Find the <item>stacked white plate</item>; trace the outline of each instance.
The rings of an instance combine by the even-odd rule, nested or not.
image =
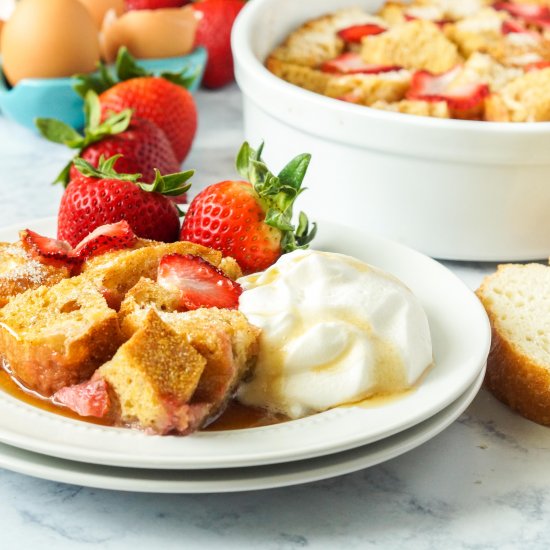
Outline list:
[[[302,419],[260,428],[198,433],[188,437],[152,436],[133,430],[100,426],[73,420],[35,408],[7,394],[0,393],[0,467],[47,479],[100,488],[135,491],[189,493],[241,491],[285,486],[328,478],[371,466],[399,455],[432,438],[456,419],[472,401],[481,385],[490,343],[490,328],[485,312],[473,293],[451,272],[433,260],[401,245],[331,223],[321,222],[315,248],[349,254],[392,273],[406,283],[419,298],[428,316],[433,340],[435,366],[416,389],[394,399],[375,401],[369,406],[341,407]],[[55,235],[55,219],[32,221],[24,226],[46,235]],[[16,241],[19,227],[0,231],[0,241]]]

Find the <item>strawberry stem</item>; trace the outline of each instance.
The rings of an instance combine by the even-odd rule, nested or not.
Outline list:
[[[302,185],[311,158],[311,154],[301,154],[293,159],[275,176],[268,168],[261,156],[264,146],[263,142],[255,151],[246,141],[242,146],[237,156],[236,163],[237,171],[252,184],[266,211],[265,223],[280,230],[282,234],[281,247],[283,253],[290,252],[297,249],[305,249],[314,238],[318,227],[313,223],[310,230],[309,221],[305,213],[300,212],[297,228],[292,222],[294,201],[305,190]]]

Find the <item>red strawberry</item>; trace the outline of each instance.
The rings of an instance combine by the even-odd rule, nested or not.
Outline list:
[[[534,62],[524,65],[523,69],[527,72],[545,69],[550,67],[550,61],[541,60],[541,61]]]
[[[76,263],[76,260],[71,259],[69,255],[72,247],[67,242],[43,236],[29,229],[20,231],[20,240],[23,247],[29,254],[40,262],[59,267],[64,266],[70,267],[70,264]]]
[[[159,264],[157,281],[162,286],[170,290],[177,290],[180,294],[180,308],[184,310],[192,310],[204,307],[213,307],[234,309],[238,307],[239,297],[242,292],[241,286],[212,265],[198,256],[171,254],[163,257]]]
[[[55,393],[52,397],[54,403],[63,405],[82,416],[91,416],[101,418],[106,415],[110,407],[110,400],[107,385],[104,379],[99,378],[87,381],[77,385],[69,386],[62,388]]]
[[[50,140],[79,150],[76,156],[80,156],[96,167],[101,156],[107,159],[117,154],[124,155],[117,160],[115,167],[117,171],[125,173],[141,173],[143,181],[152,182],[155,177],[155,167],[164,175],[179,171],[180,166],[169,141],[163,131],[150,121],[132,116],[130,108],[101,120],[101,108],[98,95],[90,89],[86,95],[85,102],[86,124],[83,136],[63,122],[53,119],[37,119],[36,124],[43,136]],[[77,177],[78,171],[70,161],[56,180],[66,185],[68,181]]]
[[[130,126],[122,133],[106,137],[101,140],[86,147],[80,152],[79,156],[97,168],[100,157],[107,159],[117,154],[122,155],[115,164],[114,168],[121,173],[141,173],[143,181],[150,183],[155,179],[155,169],[159,170],[161,174],[170,174],[179,171],[181,165],[177,160],[170,142],[163,131],[149,120],[133,117]],[[74,179],[79,172],[73,165],[70,172],[70,179]]]
[[[69,254],[70,257],[79,258],[83,259],[102,254],[109,251],[118,250],[131,247],[138,239],[125,219],[115,223],[102,225],[95,229],[83,239],[79,243]]]
[[[388,66],[369,64],[365,63],[357,52],[347,52],[335,58],[325,62],[320,66],[320,70],[327,73],[348,74],[355,74],[359,73],[368,74],[376,74],[398,70],[401,68],[397,66]]]
[[[506,20],[502,22],[501,30],[503,34],[519,33],[524,34],[529,32],[522,24],[515,20]]]
[[[127,248],[133,245],[136,240],[136,236],[125,220],[113,224],[100,226],[87,236],[73,249],[68,242],[43,236],[28,229],[19,232],[22,245],[34,258],[43,263],[59,266],[65,266],[75,271],[87,258],[105,253],[109,251]]]
[[[484,99],[489,95],[489,88],[486,84],[478,83],[467,84],[450,88],[451,84],[462,69],[459,65],[453,69],[445,73],[439,75],[435,75],[427,71],[418,71],[413,74],[411,85],[407,94],[407,99],[430,101],[446,101],[450,109],[458,112],[458,117],[461,111],[471,111],[482,107]]]
[[[197,112],[193,97],[187,89],[164,78],[145,76],[130,79],[117,84],[102,93],[99,97],[103,114],[107,116],[110,112],[120,112],[129,108],[133,110],[135,116],[146,119],[156,124],[166,135],[171,143],[178,163],[183,161],[190,149],[196,132],[197,124]]]
[[[387,29],[378,25],[371,23],[368,24],[356,25],[348,27],[337,32],[338,36],[348,43],[360,43],[363,37],[373,35],[377,35],[387,31]]]
[[[193,171],[163,176],[158,171],[155,181],[151,184],[138,182],[138,175],[119,174],[112,169],[118,157],[115,156],[106,161],[101,160],[98,170],[81,159],[75,159],[75,165],[88,177],[79,177],[69,183],[61,200],[58,217],[58,238],[67,241],[74,246],[99,226],[126,220],[137,237],[169,242],[177,240],[180,226],[178,210],[170,198],[186,191],[190,185],[183,185],[192,175]]]
[[[180,7],[190,2],[190,0],[125,0],[126,11],[136,10],[153,9],[171,8],[175,8]]]
[[[502,1],[504,2],[496,2],[492,5],[494,9],[504,11],[528,24],[532,24],[543,27],[550,27],[550,8],[539,4],[519,4],[512,2]]]
[[[292,224],[293,203],[302,190],[301,186],[311,155],[303,154],[295,158],[276,176],[270,172],[261,159],[262,146],[255,152],[246,142],[241,149],[237,158],[237,166],[241,174],[251,181],[225,181],[209,186],[196,196],[190,205],[184,220],[180,238],[215,248],[236,259],[245,274],[263,270],[275,262],[283,253],[299,248],[306,248],[315,235],[316,227],[309,231],[307,217],[300,212],[298,228]]]
[[[234,21],[245,4],[244,0],[207,0],[202,2],[196,2],[191,5],[196,13],[199,21],[195,39],[195,45],[205,47],[208,52],[208,60],[202,83],[206,88],[219,88],[234,80],[234,67],[230,41],[231,31]]]

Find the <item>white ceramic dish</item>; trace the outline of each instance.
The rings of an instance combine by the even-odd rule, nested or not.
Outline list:
[[[266,55],[295,28],[306,21],[340,8],[360,5],[373,12],[383,3],[379,0],[255,0],[246,6],[235,23],[232,40],[237,81],[244,94],[244,121],[246,138],[253,144],[265,139],[268,143],[264,157],[275,165],[280,165],[299,152],[310,152],[313,156],[306,184],[311,189],[302,195],[300,207],[313,217],[341,222],[400,241],[434,257],[459,260],[505,261],[544,258],[550,256],[550,218],[547,214],[550,195],[550,123],[493,123],[437,119],[380,111],[331,99],[287,83],[271,74],[263,65]]]
[[[40,410],[0,392],[0,441],[23,449],[72,460],[117,466],[146,468],[199,469],[253,466],[299,460],[338,452],[379,440],[411,427],[436,414],[455,400],[473,383],[486,363],[490,341],[490,330],[485,311],[473,293],[452,273],[437,262],[401,245],[333,224],[322,222],[316,242],[316,248],[349,254],[378,266],[402,279],[419,298],[427,314],[433,341],[435,367],[428,374],[416,390],[377,406],[338,408],[299,420],[261,428],[213,432],[200,432],[188,437],[149,436],[134,430],[99,426],[74,420]],[[55,234],[55,218],[29,223],[30,228],[43,234]],[[0,231],[0,241],[16,240],[18,226]]]
[[[49,480],[96,488],[140,492],[173,493],[216,493],[259,490],[307,483],[346,474],[370,467],[405,453],[433,438],[457,419],[475,397],[483,380],[484,369],[473,384],[454,402],[436,415],[412,428],[378,442],[348,451],[313,459],[268,466],[211,470],[161,470],[120,468],[69,461],[31,452],[0,444],[0,467],[28,475]]]

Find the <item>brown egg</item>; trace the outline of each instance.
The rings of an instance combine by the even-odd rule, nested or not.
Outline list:
[[[134,57],[143,59],[150,58],[159,58],[184,55],[193,49],[196,27],[198,22],[193,9],[189,7],[182,8],[171,8],[152,10],[140,10],[130,11],[117,18],[110,11],[104,22],[101,35],[101,47],[102,57],[108,62],[112,62],[116,57],[119,47],[124,45]]]
[[[57,77],[70,76],[79,72],[89,72],[94,70],[99,59],[99,41],[97,29],[89,12],[78,0],[21,0],[10,18],[4,26],[1,39],[1,47],[3,58],[3,67],[6,78],[13,85],[23,78]]]
[[[107,11],[113,9],[118,16],[122,15],[125,10],[125,4],[124,0],[78,0],[83,4],[84,4],[91,14],[95,22],[98,29],[101,29],[105,15]]]

